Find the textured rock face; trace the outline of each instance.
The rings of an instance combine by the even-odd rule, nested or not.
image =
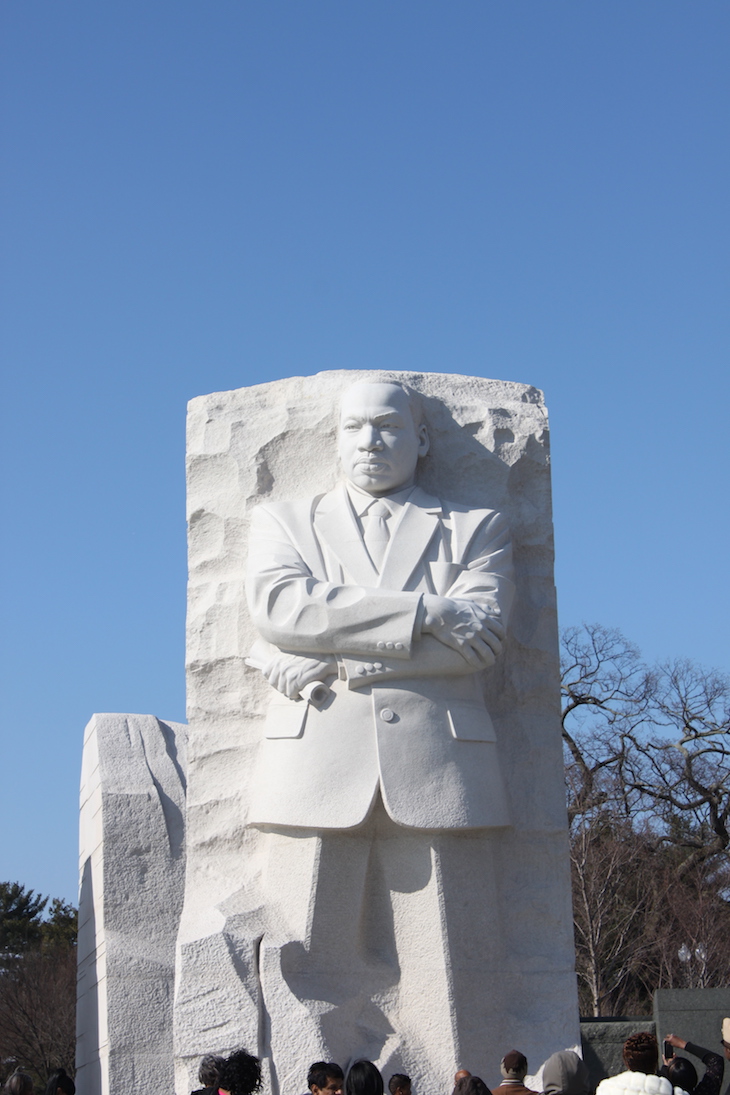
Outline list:
[[[175,1015],[176,1091],[189,1090],[200,1055],[243,1046],[264,1056],[273,1093],[300,1090],[312,1060],[372,1057],[387,1074],[404,1070],[422,1090],[438,1090],[460,1066],[496,1083],[502,1054],[516,1044],[534,1063],[579,1039],[559,718],[558,663],[547,424],[541,393],[527,386],[451,375],[341,371],[200,397],[190,403],[188,423],[189,588],[187,653],[189,737],[186,892],[178,943]],[[356,379],[402,379],[423,395],[431,446],[419,472],[419,484],[439,498],[502,511],[511,523],[517,590],[504,654],[483,677],[484,697],[493,721],[512,825],[508,828],[429,834],[396,826],[381,811],[371,822],[376,832],[263,831],[247,824],[252,803],[271,688],[259,671],[244,664],[256,638],[243,588],[251,513],[258,503],[309,498],[333,488],[339,479],[336,443],[338,398]],[[328,969],[327,954],[353,957]]]
[[[173,1085],[172,1036],[175,942],[184,888],[186,725],[162,722],[151,715],[94,714],[85,731],[81,786],[80,859],[78,1031],[76,1084],[79,1095],[109,1095],[150,1089],[170,1092]]]

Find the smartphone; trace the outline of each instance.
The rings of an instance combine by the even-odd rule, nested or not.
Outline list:
[[[674,1046],[666,1040],[663,1043],[663,1055],[665,1059],[670,1060],[674,1055]]]

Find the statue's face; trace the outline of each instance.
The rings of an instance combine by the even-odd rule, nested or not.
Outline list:
[[[428,451],[428,439],[425,426],[416,427],[411,412],[408,396],[400,387],[386,383],[358,382],[344,394],[341,407],[339,450],[344,471],[348,479],[359,488],[375,496],[397,491],[413,484],[418,459]]]

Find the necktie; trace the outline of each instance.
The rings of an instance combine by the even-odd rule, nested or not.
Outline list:
[[[390,537],[387,522],[391,512],[387,504],[381,500],[377,500],[370,505],[366,513],[364,540],[371,558],[378,572],[380,571]]]

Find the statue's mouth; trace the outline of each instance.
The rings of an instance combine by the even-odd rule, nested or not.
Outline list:
[[[356,466],[361,469],[368,470],[380,470],[384,469],[388,466],[386,462],[382,460],[376,459],[374,460],[363,460],[358,462]]]

